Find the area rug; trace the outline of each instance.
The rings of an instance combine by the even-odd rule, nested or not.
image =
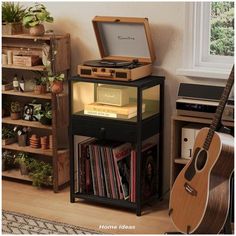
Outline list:
[[[8,211],[4,211],[3,209],[2,214],[2,234],[101,234],[103,233],[92,230],[67,224],[48,220],[35,217],[19,213]]]

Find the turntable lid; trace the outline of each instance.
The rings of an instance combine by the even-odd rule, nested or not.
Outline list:
[[[110,59],[123,60],[132,60],[138,58],[140,62],[145,62],[150,63],[155,61],[155,55],[149,25],[147,18],[140,18],[118,17],[112,17],[96,16],[93,20],[93,24],[100,52],[102,58]]]

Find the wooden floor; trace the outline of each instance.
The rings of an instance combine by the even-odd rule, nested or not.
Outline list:
[[[168,231],[173,231],[175,230],[168,216],[167,211],[168,202],[162,201],[163,202],[158,202],[153,206],[146,207],[141,217],[137,217],[134,212],[124,209],[112,208],[102,205],[90,204],[81,200],[78,202],[72,204],[69,200],[69,188],[55,194],[49,189],[43,189],[39,190],[29,185],[3,180],[2,183],[2,209],[23,213],[37,217],[75,225],[91,229],[98,230],[105,233],[116,234],[162,234]],[[132,229],[126,230],[122,229],[123,225],[132,227]],[[111,227],[118,229],[101,229],[100,226]]]

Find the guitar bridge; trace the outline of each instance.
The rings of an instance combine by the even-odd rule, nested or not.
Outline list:
[[[184,187],[186,191],[187,192],[193,196],[197,196],[197,191],[187,183],[186,184],[185,182]]]

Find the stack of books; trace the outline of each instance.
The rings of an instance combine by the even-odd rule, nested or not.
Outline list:
[[[136,116],[137,116],[137,104],[135,103],[131,103],[127,105],[125,105],[121,107],[109,105],[98,103],[94,102],[96,103],[86,104],[85,103],[84,114],[88,115],[105,117],[114,118],[126,119],[130,119]],[[142,108],[142,112],[145,112],[145,104],[143,104]]]

